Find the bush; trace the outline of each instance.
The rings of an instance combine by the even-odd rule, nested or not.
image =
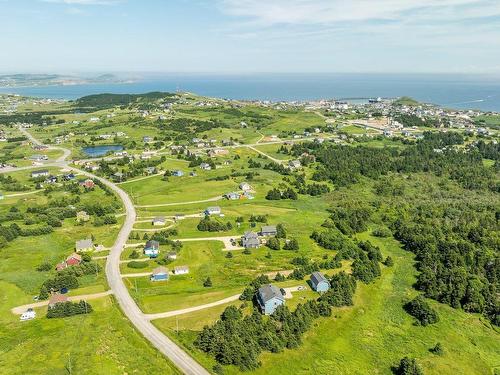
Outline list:
[[[434,347],[429,350],[432,353],[438,355],[443,355],[444,353],[444,349],[441,343],[438,342]]]
[[[288,240],[283,247],[284,250],[299,250],[299,245],[297,240],[293,238],[293,239]]]
[[[149,264],[149,262],[147,261],[131,261],[127,263],[127,267],[135,269],[140,269],[147,268]]]
[[[403,357],[401,360],[398,367],[395,370],[396,375],[422,375],[424,374],[417,362],[414,358]]]
[[[384,238],[392,236],[392,232],[388,228],[384,227],[380,227],[373,230],[372,235],[376,237],[379,237]]]
[[[37,266],[36,270],[40,272],[49,271],[52,269],[52,265],[50,263],[46,262],[44,262]]]
[[[136,250],[134,250],[130,253],[129,258],[132,259],[138,259],[140,257],[140,253]]]
[[[386,256],[388,257],[384,260],[383,264],[388,267],[392,267],[394,264],[394,263],[393,259],[389,256]]]
[[[70,302],[58,303],[48,309],[46,317],[49,318],[57,318],[89,313],[93,311],[92,306],[87,302],[83,300],[77,303]]]
[[[266,246],[271,249],[274,250],[280,250],[281,247],[279,239],[275,237],[270,237],[272,238],[267,239]]]
[[[203,286],[206,287],[212,287],[212,282],[210,277],[206,277],[208,278],[204,281]]]
[[[404,305],[405,311],[417,319],[418,323],[424,326],[435,323],[439,321],[439,317],[437,313],[425,300],[421,295],[420,295],[415,298]]]

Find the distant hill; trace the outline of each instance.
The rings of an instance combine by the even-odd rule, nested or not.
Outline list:
[[[80,98],[75,101],[75,104],[80,107],[104,108],[108,108],[116,106],[126,106],[132,103],[143,100],[148,101],[170,98],[176,95],[174,93],[160,92],[149,92],[151,93],[137,94],[114,94],[108,93],[85,96]]]
[[[116,83],[125,82],[122,79],[112,74],[104,74],[93,77],[88,77],[68,75],[50,74],[8,74],[4,75],[0,75],[0,87],[22,87],[45,86],[56,86],[69,85],[84,84],[107,83]]]
[[[399,98],[393,102],[394,105],[398,105],[415,106],[419,105],[420,103],[416,100],[412,98],[407,96],[404,96]]]

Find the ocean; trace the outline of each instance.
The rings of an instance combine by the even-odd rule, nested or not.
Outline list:
[[[102,93],[144,93],[152,91],[186,91],[206,96],[233,99],[281,101],[328,99],[343,99],[410,96],[420,101],[436,104],[447,108],[466,109],[475,109],[500,112],[500,76],[437,74],[248,74],[242,75],[184,74],[170,74],[146,75],[142,78],[130,83],[117,83],[11,88],[0,88],[0,93],[13,93],[21,95],[72,100],[86,95]]]

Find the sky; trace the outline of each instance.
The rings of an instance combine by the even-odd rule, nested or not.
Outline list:
[[[150,72],[241,73],[267,72],[302,73],[342,72],[411,73],[500,73],[500,0],[0,0],[0,73]]]

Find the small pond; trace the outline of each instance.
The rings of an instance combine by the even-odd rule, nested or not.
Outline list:
[[[121,151],[123,150],[123,146],[119,145],[97,145],[99,146],[95,146],[83,147],[82,150],[84,154],[90,157],[98,157],[106,155],[110,151],[114,152]]]

